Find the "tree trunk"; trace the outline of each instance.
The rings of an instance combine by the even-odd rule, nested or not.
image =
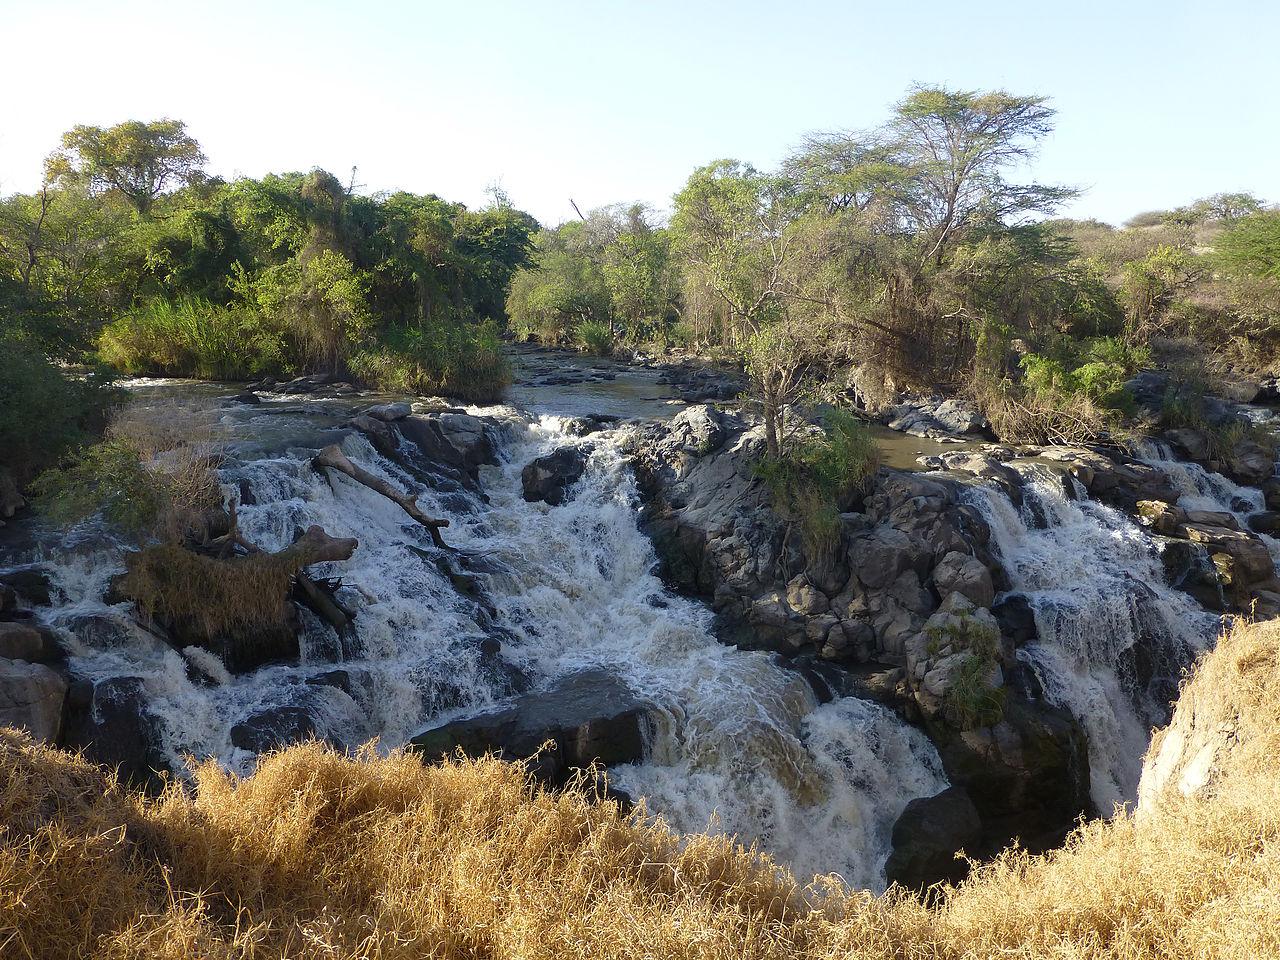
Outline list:
[[[449,520],[429,517],[419,508],[414,497],[397,489],[390,483],[352,463],[341,451],[336,443],[323,449],[312,461],[313,467],[335,469],[394,502],[416,521],[429,531],[436,546],[443,548],[447,547],[438,530],[449,525]]]

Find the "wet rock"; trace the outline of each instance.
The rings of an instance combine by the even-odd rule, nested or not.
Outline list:
[[[0,573],[0,584],[11,588],[20,598],[36,606],[48,606],[51,601],[51,580],[47,571],[39,566],[31,565]]]
[[[1034,610],[1027,596],[1023,594],[1010,594],[1003,597],[992,606],[991,610],[1005,639],[1016,648],[1035,641],[1038,636]]]
[[[18,595],[12,588],[4,584],[0,584],[0,617],[7,617],[11,615],[18,605]]]
[[[61,729],[64,703],[68,688],[67,681],[55,671],[41,664],[0,658],[0,725],[25,729],[35,738],[51,744],[56,743]]]
[[[283,706],[261,711],[232,727],[230,737],[235,747],[257,754],[262,754],[289,745],[312,739],[316,736],[317,728],[313,719],[304,708],[289,706]]]
[[[583,475],[586,465],[586,451],[576,446],[565,446],[557,449],[550,454],[537,458],[525,466],[521,472],[522,496],[528,502],[542,501],[554,506],[563,504],[567,498],[567,489]]]
[[[935,438],[962,437],[987,434],[990,426],[982,416],[954,399],[940,400],[935,399],[905,402],[888,408],[881,417],[889,428],[917,436]]]
[[[1185,459],[1199,462],[1210,459],[1212,447],[1208,434],[1204,431],[1191,428],[1178,428],[1165,431],[1163,435],[1164,440],[1172,446],[1175,452]]]
[[[564,424],[564,430],[569,436],[583,437],[615,425],[621,420],[620,416],[601,414],[588,414],[590,415],[569,418]]]
[[[1274,477],[1264,481],[1260,486],[1265,498],[1265,504],[1268,510],[1273,510],[1280,511],[1280,478]]]
[[[595,762],[610,765],[642,761],[644,744],[643,721],[650,707],[616,676],[603,670],[589,670],[563,677],[546,690],[522,695],[509,707],[450,722],[425,731],[411,739],[410,746],[432,761],[459,748],[472,757],[494,752],[509,760],[525,760],[537,754],[530,767],[534,774],[548,783],[563,783],[575,768],[584,768]],[[538,753],[545,741],[553,741],[555,747]]]
[[[1267,510],[1254,513],[1248,517],[1248,525],[1253,532],[1275,536],[1280,535],[1280,511],[1274,510]]]
[[[1178,506],[1160,501],[1141,500],[1136,503],[1137,520],[1155,532],[1167,536],[1176,535],[1178,528],[1188,521],[1187,514]]]
[[[497,463],[496,427],[492,421],[461,413],[447,412],[427,415],[415,414],[393,422],[395,430],[412,445],[410,451],[402,451],[407,457],[407,464],[425,481],[440,490],[442,482],[456,484],[458,488],[479,492],[479,466]]]
[[[933,578],[939,597],[944,598],[957,592],[979,607],[990,607],[994,601],[995,593],[991,575],[986,565],[975,558],[955,551],[946,554],[933,570]]]
[[[1268,548],[1261,540],[1242,532],[1224,527],[1192,523],[1187,523],[1180,530],[1192,542],[1203,544],[1213,556],[1224,555],[1231,558],[1239,580],[1245,583],[1255,583],[1270,579],[1275,573],[1272,559]]]
[[[116,769],[126,782],[154,789],[161,783],[160,773],[169,769],[161,749],[161,740],[155,719],[148,709],[143,679],[139,677],[115,677],[93,682],[85,693],[69,703],[62,745],[72,749],[82,749],[88,759]]]
[[[956,858],[958,852],[973,853],[982,839],[982,824],[977,810],[967,792],[961,787],[952,786],[938,795],[912,800],[895,823],[892,834],[892,851],[885,866],[886,880],[921,892],[937,882],[958,882],[968,874],[967,862]]]
[[[254,391],[247,390],[243,392],[232,396],[227,399],[232,402],[248,405],[256,405],[262,403],[261,399]]]

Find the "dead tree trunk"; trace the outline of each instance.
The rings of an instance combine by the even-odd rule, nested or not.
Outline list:
[[[443,548],[447,547],[438,530],[449,525],[449,520],[429,517],[420,509],[414,497],[399,490],[391,484],[351,462],[341,451],[338,445],[334,444],[323,449],[312,461],[313,467],[335,469],[394,502],[416,521],[429,531],[436,546]]]

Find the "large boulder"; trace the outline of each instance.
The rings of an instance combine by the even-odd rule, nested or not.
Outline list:
[[[892,851],[885,865],[886,881],[921,891],[938,882],[958,882],[968,873],[967,863],[956,855],[962,851],[972,855],[981,842],[982,824],[977,810],[967,792],[961,787],[952,786],[935,796],[915,799],[909,803],[894,825],[892,833]]]
[[[942,557],[933,571],[933,579],[939,597],[944,598],[957,592],[979,607],[991,607],[996,596],[990,571],[985,564],[973,557],[953,550]]]
[[[651,708],[615,675],[603,670],[588,670],[562,677],[548,689],[524,694],[507,707],[455,720],[423,732],[412,738],[409,745],[432,760],[460,749],[473,758],[492,752],[514,762],[534,758],[529,767],[535,775],[548,783],[563,783],[575,769],[583,769],[597,762],[608,766],[643,760],[644,741],[643,720]],[[548,740],[554,744],[551,749],[539,751]]]
[[[29,731],[33,737],[52,744],[57,742],[61,730],[64,702],[68,688],[66,680],[56,672],[40,664],[0,658],[0,726],[18,727]]]
[[[1274,452],[1265,448],[1254,440],[1246,439],[1237,443],[1223,458],[1221,464],[1222,472],[1238,483],[1257,487],[1275,474],[1276,466]]]
[[[231,743],[238,748],[258,755],[311,739],[323,740],[340,751],[358,745],[372,736],[367,721],[351,694],[343,685],[350,685],[350,677],[343,671],[331,671],[330,682],[306,683],[292,690],[286,702],[255,711],[234,724],[230,731]]]
[[[123,780],[152,790],[162,784],[161,773],[170,770],[164,754],[157,720],[148,708],[144,679],[140,677],[114,677],[101,680],[77,682],[70,693],[62,744],[71,749],[82,749],[87,758],[117,770]]]
[[[580,478],[585,471],[586,463],[586,450],[576,446],[565,446],[557,449],[550,454],[536,458],[523,468],[521,476],[523,498],[529,502],[541,501],[553,506],[562,505],[568,498],[568,488]]]
[[[0,583],[12,589],[20,598],[36,606],[48,606],[51,602],[51,578],[47,570],[37,565],[29,565],[0,573]]]
[[[60,651],[50,632],[27,623],[19,622],[0,622],[0,658],[25,661],[33,663],[46,663],[60,658]]]

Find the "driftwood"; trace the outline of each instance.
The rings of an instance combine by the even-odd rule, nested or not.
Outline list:
[[[417,505],[416,498],[399,490],[391,484],[351,462],[335,443],[323,449],[312,461],[313,467],[334,469],[389,499],[401,507],[406,513],[430,532],[433,541],[437,547],[447,547],[438,530],[449,525],[449,520],[429,517]]]

